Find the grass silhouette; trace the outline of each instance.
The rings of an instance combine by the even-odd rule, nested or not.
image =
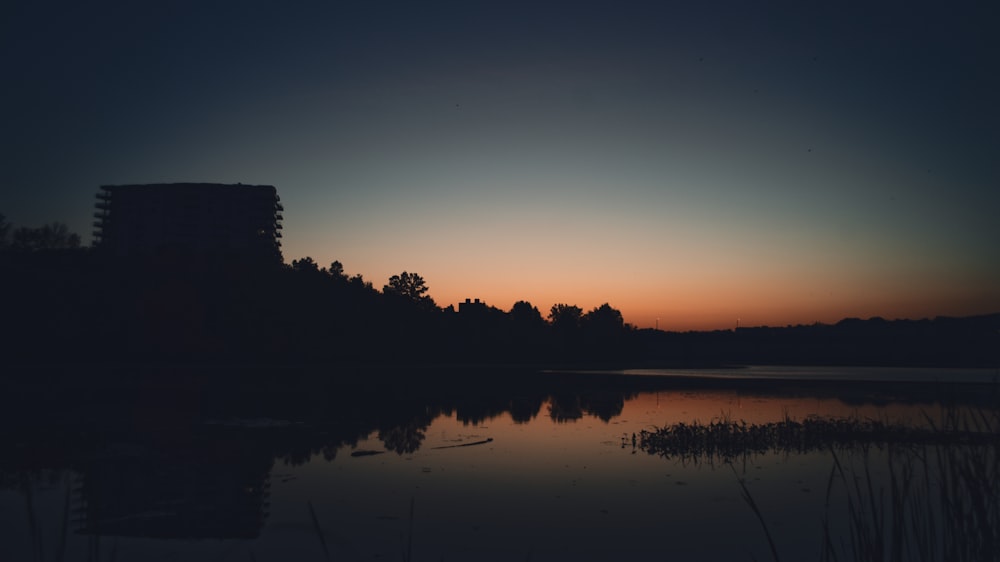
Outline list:
[[[900,561],[1000,561],[1000,409],[950,409],[946,409],[938,421],[927,415],[921,427],[875,420],[810,418],[801,422],[789,419],[765,424],[750,424],[723,419],[706,424],[679,424],[640,433],[639,446],[649,453],[686,462],[730,464],[741,490],[743,499],[761,523],[774,560],[780,560],[778,549],[759,508],[733,463],[761,454],[829,451],[833,463],[827,480],[820,561],[848,560],[869,562]]]

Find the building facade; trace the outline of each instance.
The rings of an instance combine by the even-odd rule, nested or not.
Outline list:
[[[282,262],[280,249],[282,206],[275,187],[262,185],[187,183],[161,184],[101,186],[97,194],[95,218],[94,246],[101,251],[116,257],[153,257],[163,255],[173,255],[204,259],[225,258]]]

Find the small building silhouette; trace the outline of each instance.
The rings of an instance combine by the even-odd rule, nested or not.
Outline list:
[[[459,305],[458,312],[462,314],[483,314],[487,309],[487,305],[479,300],[477,297],[474,301],[467,297],[464,302],[460,302]]]
[[[238,258],[254,261],[282,261],[280,248],[282,208],[275,187],[262,185],[192,183],[120,185],[102,185],[96,196],[94,247],[115,257],[147,257],[168,254],[199,258]]]

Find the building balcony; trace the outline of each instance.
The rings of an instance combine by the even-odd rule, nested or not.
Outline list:
[[[283,220],[283,216],[279,213],[277,214],[275,214],[275,221],[279,221]]]
[[[280,203],[276,203],[275,206],[276,211],[281,212],[285,211],[284,210],[283,205]]]
[[[111,195],[110,191],[101,190],[95,195],[98,199],[107,201],[111,199]]]
[[[95,207],[99,209],[106,210],[110,210],[110,208],[111,204],[109,200],[102,200],[95,203]]]
[[[104,225],[103,221],[93,221],[92,226],[96,228],[103,229],[105,225]]]
[[[106,219],[110,218],[110,214],[108,212],[104,211],[98,211],[93,213],[94,218],[102,219]]]

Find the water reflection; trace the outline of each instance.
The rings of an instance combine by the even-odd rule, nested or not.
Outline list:
[[[26,384],[0,415],[6,452],[0,459],[0,544],[13,545],[14,561],[64,549],[76,559],[103,537],[113,539],[123,555],[154,560],[161,553],[183,553],[184,559],[323,559],[327,557],[400,559],[400,536],[412,536],[415,559],[467,558],[584,560],[651,553],[643,537],[658,533],[671,537],[673,552],[683,558],[705,554],[705,522],[738,526],[731,545],[714,554],[767,557],[766,547],[730,473],[689,466],[638,452],[631,435],[659,426],[728,417],[757,424],[815,414],[915,420],[938,405],[930,399],[941,392],[855,387],[849,389],[770,386],[756,389],[676,387],[650,378],[513,375],[490,379],[488,388],[469,383],[467,374],[432,379],[360,377],[335,380],[296,371],[268,377],[231,373],[222,379],[199,377],[144,377],[81,389],[66,385]],[[745,466],[749,487],[778,524],[783,549],[815,552],[814,528],[830,459],[821,452],[791,456],[764,452]],[[995,400],[980,391],[952,393],[961,403]],[[215,547],[194,539],[221,539]]]
[[[634,393],[620,392],[596,392],[576,393],[565,391],[561,391],[550,395],[548,405],[549,417],[556,422],[569,422],[576,421],[587,415],[596,417],[606,422],[621,414],[626,399],[634,397]]]
[[[75,529],[82,533],[123,537],[190,538],[253,538],[258,537],[268,515],[270,479],[273,457],[265,450],[258,449],[248,442],[249,435],[226,435],[199,438],[187,447],[170,449],[129,446],[118,443],[95,450],[80,466],[74,497]]]

